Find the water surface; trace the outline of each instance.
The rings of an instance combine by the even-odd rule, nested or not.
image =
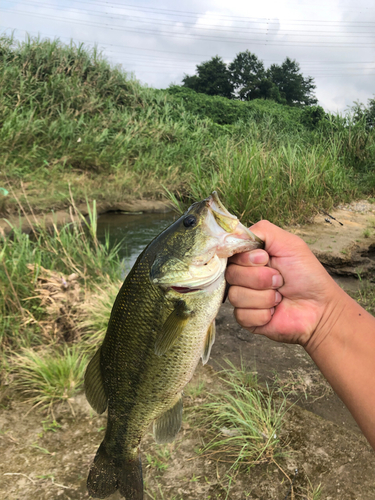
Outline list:
[[[100,216],[97,222],[98,226],[98,238],[101,242],[105,241],[106,234],[108,233],[111,247],[122,241],[119,253],[121,258],[125,260],[125,265],[126,271],[129,271],[134,264],[138,256],[148,244],[148,243],[179,217],[175,212],[160,214],[151,213],[149,214],[127,214],[110,212]]]

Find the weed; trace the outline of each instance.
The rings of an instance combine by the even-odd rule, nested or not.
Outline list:
[[[197,382],[192,382],[187,385],[184,390],[184,394],[185,394],[191,398],[194,399],[200,396],[204,390],[205,383],[204,380],[203,380],[199,378]]]
[[[76,284],[80,282],[84,289],[91,289],[96,283],[113,280],[120,275],[120,263],[116,248],[109,249],[109,241],[104,244],[99,243],[96,234],[96,219],[95,202],[90,212],[89,222],[85,220],[73,203],[70,222],[61,228],[54,227],[50,232],[41,225],[35,217],[31,216],[30,224],[34,223],[32,235],[24,234],[20,227],[12,226],[11,238],[0,235],[1,250],[0,255],[0,281],[4,284],[0,289],[0,348],[22,348],[40,344],[44,341],[57,341],[52,318],[56,319],[56,328],[60,328],[67,321],[67,330],[72,331],[76,330],[75,321],[71,316],[72,311],[78,304],[79,300]],[[49,332],[45,330],[44,320],[48,317]]]
[[[13,359],[13,365],[17,372],[17,385],[22,392],[27,396],[29,401],[35,406],[40,406],[51,409],[52,405],[57,402],[63,401],[67,401],[81,388],[83,381],[83,376],[87,362],[86,356],[75,347],[64,346],[62,349],[43,351],[35,351],[31,349],[24,349],[21,354],[15,353]]]
[[[162,461],[157,457],[154,456],[149,453],[146,454],[146,459],[149,467],[155,468],[156,469],[161,472],[165,471],[168,467],[168,463],[167,465],[164,461]]]
[[[0,185],[10,185],[21,193],[21,179],[27,183],[31,206],[40,210],[67,206],[69,183],[76,200],[83,201],[88,194],[90,199],[120,201],[127,197],[160,197],[166,194],[178,205],[206,197],[212,189],[218,189],[225,203],[246,222],[267,217],[277,223],[310,219],[315,206],[329,209],[333,204],[364,193],[371,196],[375,186],[375,179],[371,166],[374,161],[374,130],[366,128],[364,121],[355,122],[352,116],[327,115],[314,129],[303,125],[306,110],[266,101],[237,102],[192,92],[181,97],[186,89],[164,91],[144,87],[117,68],[112,68],[97,50],[33,37],[20,44],[3,35],[0,39],[1,51],[0,77],[2,82],[1,107],[3,120],[0,135]],[[7,210],[15,209],[14,196],[8,195]]]
[[[116,297],[121,287],[122,282],[116,279],[110,280],[106,283],[94,284],[92,292],[86,295],[86,300],[78,305],[78,318],[77,325],[83,333],[83,337],[87,345],[95,347],[99,344],[104,337],[107,327],[113,305]]]
[[[371,314],[375,316],[375,284],[367,280],[362,280],[359,274],[358,276],[361,282],[361,286],[357,292],[352,292],[348,291],[349,294],[364,308]]]
[[[371,230],[368,228],[366,228],[363,233],[363,237],[365,238],[369,238],[371,235]]]
[[[225,390],[218,394],[210,394],[210,401],[197,408],[198,420],[207,431],[210,440],[203,447],[201,452],[220,461],[231,463],[231,468],[237,469],[242,463],[249,467],[257,463],[264,462],[270,460],[281,452],[281,447],[279,435],[282,425],[282,420],[286,410],[286,396],[279,397],[267,388],[263,390],[256,384],[252,374],[247,374],[243,368],[238,371],[232,364],[229,369],[221,372]]]
[[[54,419],[53,420],[49,419],[47,420],[42,421],[43,431],[46,432],[52,432],[56,433],[62,426]]]

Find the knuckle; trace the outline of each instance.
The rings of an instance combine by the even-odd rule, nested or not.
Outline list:
[[[236,320],[240,325],[244,327],[247,326],[251,326],[251,324],[249,321],[248,315],[248,311],[243,309],[235,309],[234,311],[234,315]]]
[[[230,303],[235,306],[238,300],[239,293],[238,292],[238,287],[236,286],[231,286],[229,289],[228,294],[228,298]]]

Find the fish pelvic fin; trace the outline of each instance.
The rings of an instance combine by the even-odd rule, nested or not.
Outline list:
[[[155,439],[158,444],[163,444],[171,442],[174,440],[181,427],[182,422],[183,404],[181,395],[179,395],[177,402],[154,421],[153,428],[154,435]]]
[[[114,459],[110,457],[103,441],[98,450],[88,476],[87,483],[88,491],[91,497],[103,499],[114,493],[118,489],[121,495],[127,500],[143,500],[143,489],[142,468],[140,456],[139,452],[134,455],[130,455],[128,458]]]

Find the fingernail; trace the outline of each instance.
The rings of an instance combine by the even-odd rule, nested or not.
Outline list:
[[[272,276],[272,287],[274,288],[278,288],[282,286],[283,284],[283,279],[281,275],[279,274]]]
[[[268,256],[266,252],[262,250],[258,250],[260,251],[254,251],[250,252],[249,257],[250,262],[254,264],[267,264],[268,260]]]
[[[281,294],[277,291],[275,293],[275,304],[279,304],[277,303],[281,302],[282,298]]]

